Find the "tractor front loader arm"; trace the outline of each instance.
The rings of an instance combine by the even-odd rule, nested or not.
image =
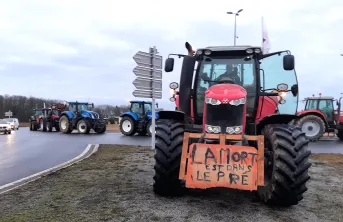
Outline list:
[[[184,142],[182,147],[182,151],[179,175],[179,179],[185,181],[185,186],[189,188],[198,188],[203,189],[215,187],[224,187],[245,190],[257,190],[257,186],[264,186],[264,135],[256,136],[228,135],[224,134],[205,134],[184,132]],[[243,141],[244,139],[256,141],[258,145],[258,149],[248,146],[226,145],[226,140],[235,141]],[[193,143],[189,145],[189,140],[202,138],[212,140],[219,140],[220,144]]]

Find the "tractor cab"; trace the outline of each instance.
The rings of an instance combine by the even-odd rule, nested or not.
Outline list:
[[[335,114],[334,105],[334,101],[335,101],[334,97],[328,96],[324,96],[314,97],[315,96],[311,97],[305,98],[305,102],[306,101],[304,110],[306,111],[311,110],[317,110],[321,112],[326,115],[326,118],[328,125],[335,125],[335,120],[334,116]]]
[[[131,105],[130,106],[130,110],[131,112],[136,114],[140,120],[146,117],[149,112],[152,112],[152,104],[151,102],[143,101],[130,101]],[[156,102],[156,108],[158,108],[158,104]]]
[[[287,123],[291,121],[296,113],[298,102],[298,84],[296,74],[294,70],[294,58],[289,51],[283,51],[267,54],[262,54],[261,48],[249,46],[230,46],[201,48],[194,51],[188,43],[188,56],[184,56],[183,61],[180,80],[180,84],[175,83],[179,89],[177,93],[178,98],[171,98],[170,101],[177,101],[177,110],[183,111],[190,124],[203,126],[204,125],[214,126],[222,124],[222,130],[228,125],[242,126],[246,122],[248,132],[255,134],[256,124],[262,121],[267,117],[273,115],[284,115],[280,121]],[[165,72],[173,72],[174,58],[167,58],[165,65]],[[246,104],[246,110],[244,110],[240,104]],[[281,118],[279,116],[271,118]],[[257,130],[262,129],[259,126]]]
[[[66,106],[68,107],[68,110],[74,113],[78,113],[84,110],[92,110],[90,109],[94,108],[94,104],[93,103],[77,102],[67,102]]]

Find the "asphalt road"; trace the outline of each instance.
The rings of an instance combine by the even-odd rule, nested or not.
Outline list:
[[[0,186],[28,176],[55,166],[71,159],[81,154],[88,144],[116,144],[139,145],[146,146],[150,145],[150,140],[148,136],[143,137],[139,136],[134,136],[134,138],[127,137],[117,133],[93,134],[85,135],[74,133],[67,135],[56,132],[29,131],[29,128],[25,127],[26,128],[21,128],[17,131],[12,131],[12,134],[8,135],[0,134]]]
[[[75,133],[67,135],[56,132],[50,132],[30,131],[25,127],[17,131],[13,131],[11,135],[0,135],[0,186],[47,169],[69,160],[79,155],[85,149],[88,144],[117,144],[136,145],[149,146],[151,141],[149,136],[141,137],[140,136],[128,137],[124,136],[118,133],[106,133],[101,135],[95,134],[84,135]],[[316,142],[310,144],[310,149],[315,153],[343,153],[343,143],[333,139],[329,139]]]

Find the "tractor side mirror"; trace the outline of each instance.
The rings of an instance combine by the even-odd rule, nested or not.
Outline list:
[[[284,70],[290,71],[288,70],[293,70],[295,65],[294,58],[294,56],[292,55],[285,55],[283,58],[283,66]]]
[[[164,67],[165,72],[172,72],[174,67],[174,58],[167,58],[165,61],[165,69]]]
[[[298,86],[299,85],[295,84],[291,87],[291,93],[292,93],[294,97],[298,95]]]

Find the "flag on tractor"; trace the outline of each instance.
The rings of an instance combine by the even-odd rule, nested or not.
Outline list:
[[[263,15],[262,17],[262,50],[264,54],[269,53],[270,47],[270,41],[268,35],[267,29],[266,28],[266,24],[265,26]]]

